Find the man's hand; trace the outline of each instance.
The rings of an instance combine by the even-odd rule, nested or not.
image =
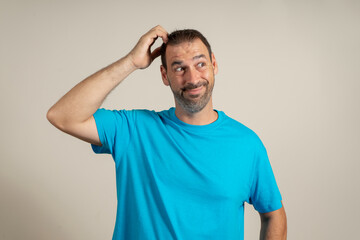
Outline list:
[[[152,45],[153,45],[158,38],[159,37],[161,37],[164,43],[166,43],[168,39],[168,34],[166,30],[162,27],[159,25],[152,29],[142,36],[136,45],[132,50],[127,56],[133,64],[134,68],[139,69],[143,69],[148,67],[152,62],[152,61],[160,55],[160,47],[157,48],[152,51],[151,50]]]

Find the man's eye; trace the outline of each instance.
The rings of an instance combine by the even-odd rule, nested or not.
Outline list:
[[[197,64],[199,68],[200,67],[204,67],[205,65],[205,63],[203,62],[201,62]]]
[[[181,67],[177,67],[176,69],[175,67],[175,72],[179,72],[183,71],[183,68]]]

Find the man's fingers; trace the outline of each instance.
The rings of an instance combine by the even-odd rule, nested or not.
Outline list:
[[[164,43],[167,43],[168,39],[168,32],[160,26],[161,28],[159,30],[159,35],[157,36],[161,37]]]
[[[154,49],[152,53],[151,54],[151,61],[152,61],[158,57],[160,56],[161,52],[161,47],[157,47],[159,48]]]
[[[153,28],[147,33],[150,39],[151,39],[151,44],[150,42],[149,48],[154,44],[156,40],[160,37],[165,44],[168,40],[168,32],[161,26],[159,25]],[[151,62],[155,59],[160,56],[161,52],[161,47],[158,47],[151,52]]]
[[[155,49],[156,50],[151,51],[151,48],[157,39],[160,37],[165,44],[168,40],[168,34],[166,30],[159,25],[150,30],[140,38],[140,39],[129,55],[133,64],[136,68],[144,69],[150,65],[152,61],[160,55],[160,47]]]
[[[159,37],[161,37],[164,43],[166,43],[168,39],[168,32],[161,26],[159,25],[150,30],[150,32],[154,41]]]

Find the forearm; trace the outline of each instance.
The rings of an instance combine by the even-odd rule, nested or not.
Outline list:
[[[271,213],[261,214],[261,223],[260,240],[286,240],[287,238],[287,223],[286,216],[285,212],[283,208],[280,209]]]
[[[108,94],[132,72],[136,69],[128,58],[125,57],[90,76],[78,84],[67,93],[53,106],[52,106],[48,112],[47,117],[51,123],[61,129],[66,127],[67,124],[80,123],[85,121],[90,118],[101,105]]]

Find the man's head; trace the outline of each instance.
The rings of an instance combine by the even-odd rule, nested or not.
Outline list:
[[[212,53],[210,44],[209,43],[205,37],[198,31],[193,29],[185,29],[183,30],[179,30],[175,31],[168,35],[168,39],[167,44],[163,43],[161,47],[161,63],[167,71],[166,52],[167,46],[170,46],[177,45],[184,42],[191,42],[196,39],[199,39],[206,47],[208,51],[210,58]],[[212,60],[211,57],[210,60]]]
[[[212,92],[214,85],[214,76],[217,72],[217,65],[214,54],[212,53],[210,45],[204,36],[196,30],[182,30],[174,32],[169,35],[167,43],[162,45],[161,52],[162,65],[161,70],[162,77],[164,84],[170,87],[174,95],[176,107],[178,107],[191,114],[199,112],[207,106],[207,107],[212,109]]]

